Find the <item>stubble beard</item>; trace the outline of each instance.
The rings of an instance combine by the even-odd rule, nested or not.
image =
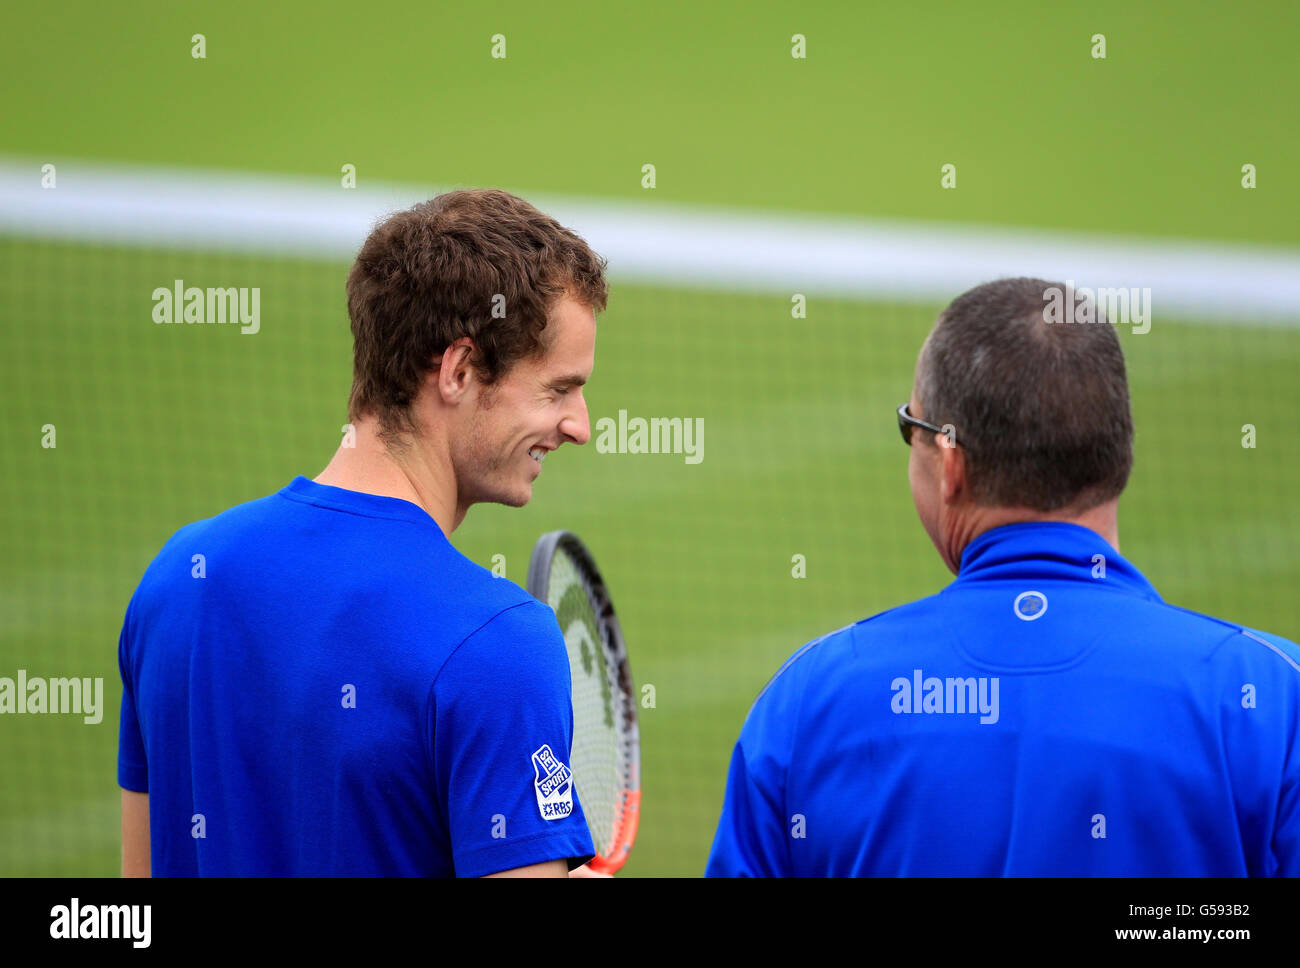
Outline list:
[[[488,387],[482,394],[479,407],[469,429],[464,464],[468,471],[468,481],[463,485],[466,496],[466,506],[475,503],[496,503],[512,507],[523,507],[531,497],[531,486],[520,477],[520,468],[516,467],[519,456],[508,451],[505,444],[494,439],[491,432],[492,420],[484,414],[495,409],[496,397],[495,388]]]

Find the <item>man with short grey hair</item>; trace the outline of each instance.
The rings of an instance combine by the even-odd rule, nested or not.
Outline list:
[[[1124,360],[1117,335],[1109,323],[1052,323],[1043,310],[1060,283],[1021,278],[990,282],[961,295],[941,315],[919,355],[912,399],[897,409],[898,428],[910,449],[909,478],[920,520],[956,580],[941,592],[824,636],[798,650],[759,694],[734,750],[722,815],[707,870],[709,876],[1022,875],[1268,876],[1300,873],[1300,647],[1285,639],[1168,605],[1119,550],[1116,506],[1131,470],[1133,430]]]

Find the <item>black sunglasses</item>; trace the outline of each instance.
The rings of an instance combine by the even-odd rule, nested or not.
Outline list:
[[[909,403],[903,403],[897,409],[898,426],[903,440],[907,445],[911,447],[913,427],[918,427],[946,437],[955,445],[955,439],[943,428],[910,415],[908,411]]]

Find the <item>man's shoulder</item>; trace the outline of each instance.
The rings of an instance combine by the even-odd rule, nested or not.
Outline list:
[[[544,642],[550,645],[562,640],[553,611],[512,581],[498,576],[465,559],[467,566],[465,587],[473,603],[464,615],[459,638],[461,646],[473,642],[475,655],[502,655],[521,659],[526,654],[519,646],[526,642]]]
[[[206,541],[213,538],[228,539],[244,536],[252,538],[259,536],[266,537],[265,527],[276,519],[276,509],[280,504],[280,496],[277,492],[234,505],[214,515],[194,520],[176,529],[164,543],[155,560],[186,551],[189,544]]]
[[[929,629],[939,627],[943,604],[942,599],[936,594],[883,610],[813,640],[802,647],[786,663],[791,663],[817,649],[821,658],[832,659],[852,656],[870,658],[866,650],[887,652],[894,648],[906,648]]]
[[[230,573],[224,566],[246,567],[250,558],[273,556],[282,550],[290,528],[289,519],[294,505],[284,499],[280,491],[231,506],[211,516],[191,521],[174,530],[147,565],[137,591],[137,597],[148,593],[157,586],[168,586],[180,578],[214,578],[213,585],[221,584],[221,575]]]
[[[1284,675],[1300,672],[1300,646],[1286,638],[1227,619],[1172,604],[1161,599],[1132,596],[1109,596],[1095,610],[1097,620],[1124,632],[1116,638],[1121,645],[1135,635],[1140,638],[1147,656],[1157,661],[1175,663],[1234,663],[1238,660],[1266,659],[1265,668],[1276,663],[1276,671]]]
[[[468,635],[503,612],[536,600],[518,585],[468,558],[448,541],[432,518],[425,521],[412,512],[396,517],[361,515],[297,499],[286,489],[233,506],[213,516],[192,521],[173,532],[146,568],[132,603],[138,611],[151,599],[167,601],[191,578],[206,578],[203,587],[213,594],[272,596],[296,593],[335,595],[351,590],[367,601],[401,602],[407,623],[431,622],[444,633]]]
[[[844,681],[843,676],[830,674],[830,670],[841,671],[849,665],[856,669],[896,665],[903,654],[915,655],[927,640],[943,643],[952,620],[951,607],[939,593],[877,613],[806,642],[791,654],[768,681],[755,703],[771,692],[799,693],[820,683],[832,688]],[[1278,674],[1300,673],[1300,646],[1284,637],[1157,600],[1134,598],[1124,606],[1130,609],[1148,647],[1158,652],[1162,647],[1184,659],[1199,662],[1211,657],[1224,660],[1264,658],[1277,663]]]
[[[462,625],[437,674],[438,681],[444,688],[449,681],[463,683],[469,679],[476,690],[490,681],[521,695],[540,690],[549,695],[556,684],[569,685],[569,667],[565,643],[554,613],[548,606],[504,579],[496,580],[510,586],[519,594],[507,593]]]
[[[1195,631],[1206,646],[1216,652],[1225,652],[1234,656],[1266,658],[1279,663],[1278,670],[1288,669],[1295,673],[1300,673],[1300,645],[1281,636],[1238,623],[1177,606],[1165,604],[1171,622]]]
[[[173,577],[206,577],[208,561],[217,544],[224,546],[239,534],[257,535],[268,517],[267,503],[274,500],[275,495],[268,495],[227,509],[213,516],[194,520],[176,529],[167,539],[146,567],[134,597],[138,601],[159,586],[166,586]]]
[[[825,634],[803,644],[787,658],[768,681],[756,700],[756,704],[774,691],[799,691],[820,678],[821,671],[850,662],[893,662],[896,651],[905,649],[934,624],[940,604],[937,594],[887,609]],[[834,683],[833,677],[824,681]]]

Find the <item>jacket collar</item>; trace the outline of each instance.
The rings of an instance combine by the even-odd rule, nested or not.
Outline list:
[[[1146,578],[1098,533],[1082,526],[1064,522],[1026,522],[1006,525],[991,529],[978,536],[963,550],[959,574],[952,587],[967,586],[973,582],[1032,579],[1089,582],[1104,582],[1105,587],[1159,602],[1159,594]]]

